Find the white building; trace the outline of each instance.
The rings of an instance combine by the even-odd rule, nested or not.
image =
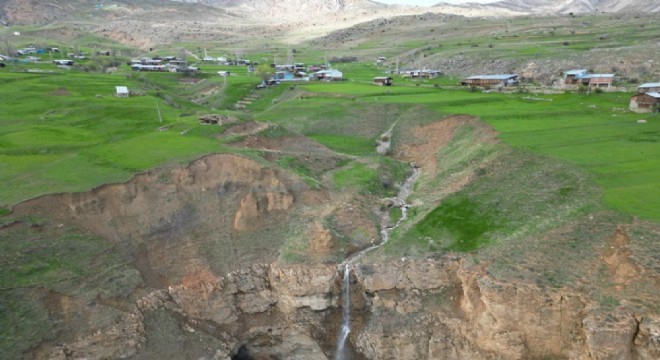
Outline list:
[[[125,86],[116,86],[116,96],[118,97],[122,97],[124,98],[129,97],[129,91],[127,87]]]

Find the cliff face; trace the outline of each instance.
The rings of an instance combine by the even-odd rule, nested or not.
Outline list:
[[[287,236],[272,236],[274,231],[289,231],[279,226],[300,210],[325,199],[323,191],[310,191],[303,182],[290,174],[250,160],[232,155],[212,155],[196,161],[188,166],[157,170],[137,176],[127,183],[106,185],[85,193],[51,195],[26,202],[16,206],[15,213],[44,214],[51,218],[81,227],[108,240],[132,256],[149,285],[157,287],[179,282],[190,273],[206,271],[222,274],[241,267],[242,263],[271,262],[279,255],[277,251]]]
[[[636,312],[623,305],[606,314],[599,313],[583,295],[569,289],[545,289],[496,281],[476,266],[470,266],[460,258],[443,258],[438,260],[398,261],[386,264],[354,265],[351,285],[353,314],[350,342],[359,356],[368,359],[513,359],[558,358],[583,359],[651,359],[660,357],[660,319],[655,315]],[[116,357],[138,351],[145,343],[143,320],[149,313],[162,310],[177,314],[191,333],[215,333],[218,338],[215,356],[220,359],[230,358],[241,346],[252,355],[281,357],[296,353],[299,360],[331,358],[333,340],[338,325],[336,316],[341,294],[339,283],[342,276],[338,267],[330,265],[292,266],[273,264],[255,266],[220,278],[208,274],[186,279],[181,284],[146,294],[114,325],[89,336],[53,349],[45,358]]]

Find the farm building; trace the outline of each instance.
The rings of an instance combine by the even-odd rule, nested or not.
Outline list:
[[[170,69],[176,69],[173,67],[168,66],[170,65],[151,65],[133,64],[131,67],[133,71],[150,72],[167,72],[172,70]]]
[[[564,83],[568,85],[571,85],[578,84],[580,79],[584,76],[588,74],[588,70],[584,69],[581,69],[577,70],[571,70],[564,73]]]
[[[649,112],[654,111],[655,108],[660,106],[660,93],[656,92],[648,92],[646,93],[639,93],[631,97],[630,106],[629,104],[630,110],[637,112]]]
[[[602,87],[611,88],[612,84],[615,74],[588,74],[583,76],[579,80],[581,84],[586,86],[593,87],[598,87],[598,88]]]
[[[317,80],[334,81],[342,81],[343,79],[343,74],[341,71],[333,69],[328,69],[330,70],[323,70],[313,73],[312,78]]]
[[[461,85],[489,86],[495,86],[500,85],[507,86],[516,85],[518,82],[518,74],[503,74],[501,75],[478,75],[469,77],[461,81]]]
[[[392,80],[394,80],[390,77],[375,77],[372,83],[379,86],[391,86],[392,84]]]
[[[423,70],[405,70],[398,73],[400,73],[402,77],[416,78],[429,79],[435,78],[441,75],[441,72],[438,70],[425,69]]]
[[[278,81],[285,82],[308,81],[311,79],[306,72],[300,71],[293,72],[285,71],[276,71],[273,77],[273,80]]]
[[[442,74],[439,70],[422,70],[419,75],[420,78],[427,79],[432,79],[438,77]]]
[[[53,60],[53,63],[57,65],[69,66],[73,66],[74,65],[74,61],[73,60],[63,59],[59,59],[57,60]]]
[[[638,93],[647,93],[651,92],[660,93],[660,83],[647,83],[640,85],[638,88]]]
[[[330,70],[329,65],[325,64],[314,64],[307,66],[307,72],[314,73],[314,72],[318,72],[324,70]]]
[[[403,70],[398,73],[403,77],[410,78],[415,78],[419,77],[420,70]]]
[[[589,74],[588,70],[582,69],[577,70],[571,70],[564,73],[564,85],[581,85],[590,87],[595,87],[599,88],[603,87],[610,88],[612,84],[615,74]]]
[[[118,97],[122,97],[124,98],[129,97],[129,91],[127,87],[125,86],[116,86],[116,96]]]

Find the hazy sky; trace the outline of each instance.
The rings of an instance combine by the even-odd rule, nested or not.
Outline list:
[[[469,2],[482,3],[487,3],[496,1],[498,0],[374,0],[386,4],[401,4],[408,5],[429,6],[434,5],[441,2],[451,3],[456,4]]]

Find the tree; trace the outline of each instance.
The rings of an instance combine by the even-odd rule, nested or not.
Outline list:
[[[4,36],[5,37],[0,38],[0,42],[2,45],[2,49],[5,53],[4,55],[12,57],[16,55],[16,51],[14,47],[8,37]]]
[[[270,79],[271,78],[273,74],[273,70],[270,65],[266,64],[261,64],[256,67],[255,72],[264,82]]]

